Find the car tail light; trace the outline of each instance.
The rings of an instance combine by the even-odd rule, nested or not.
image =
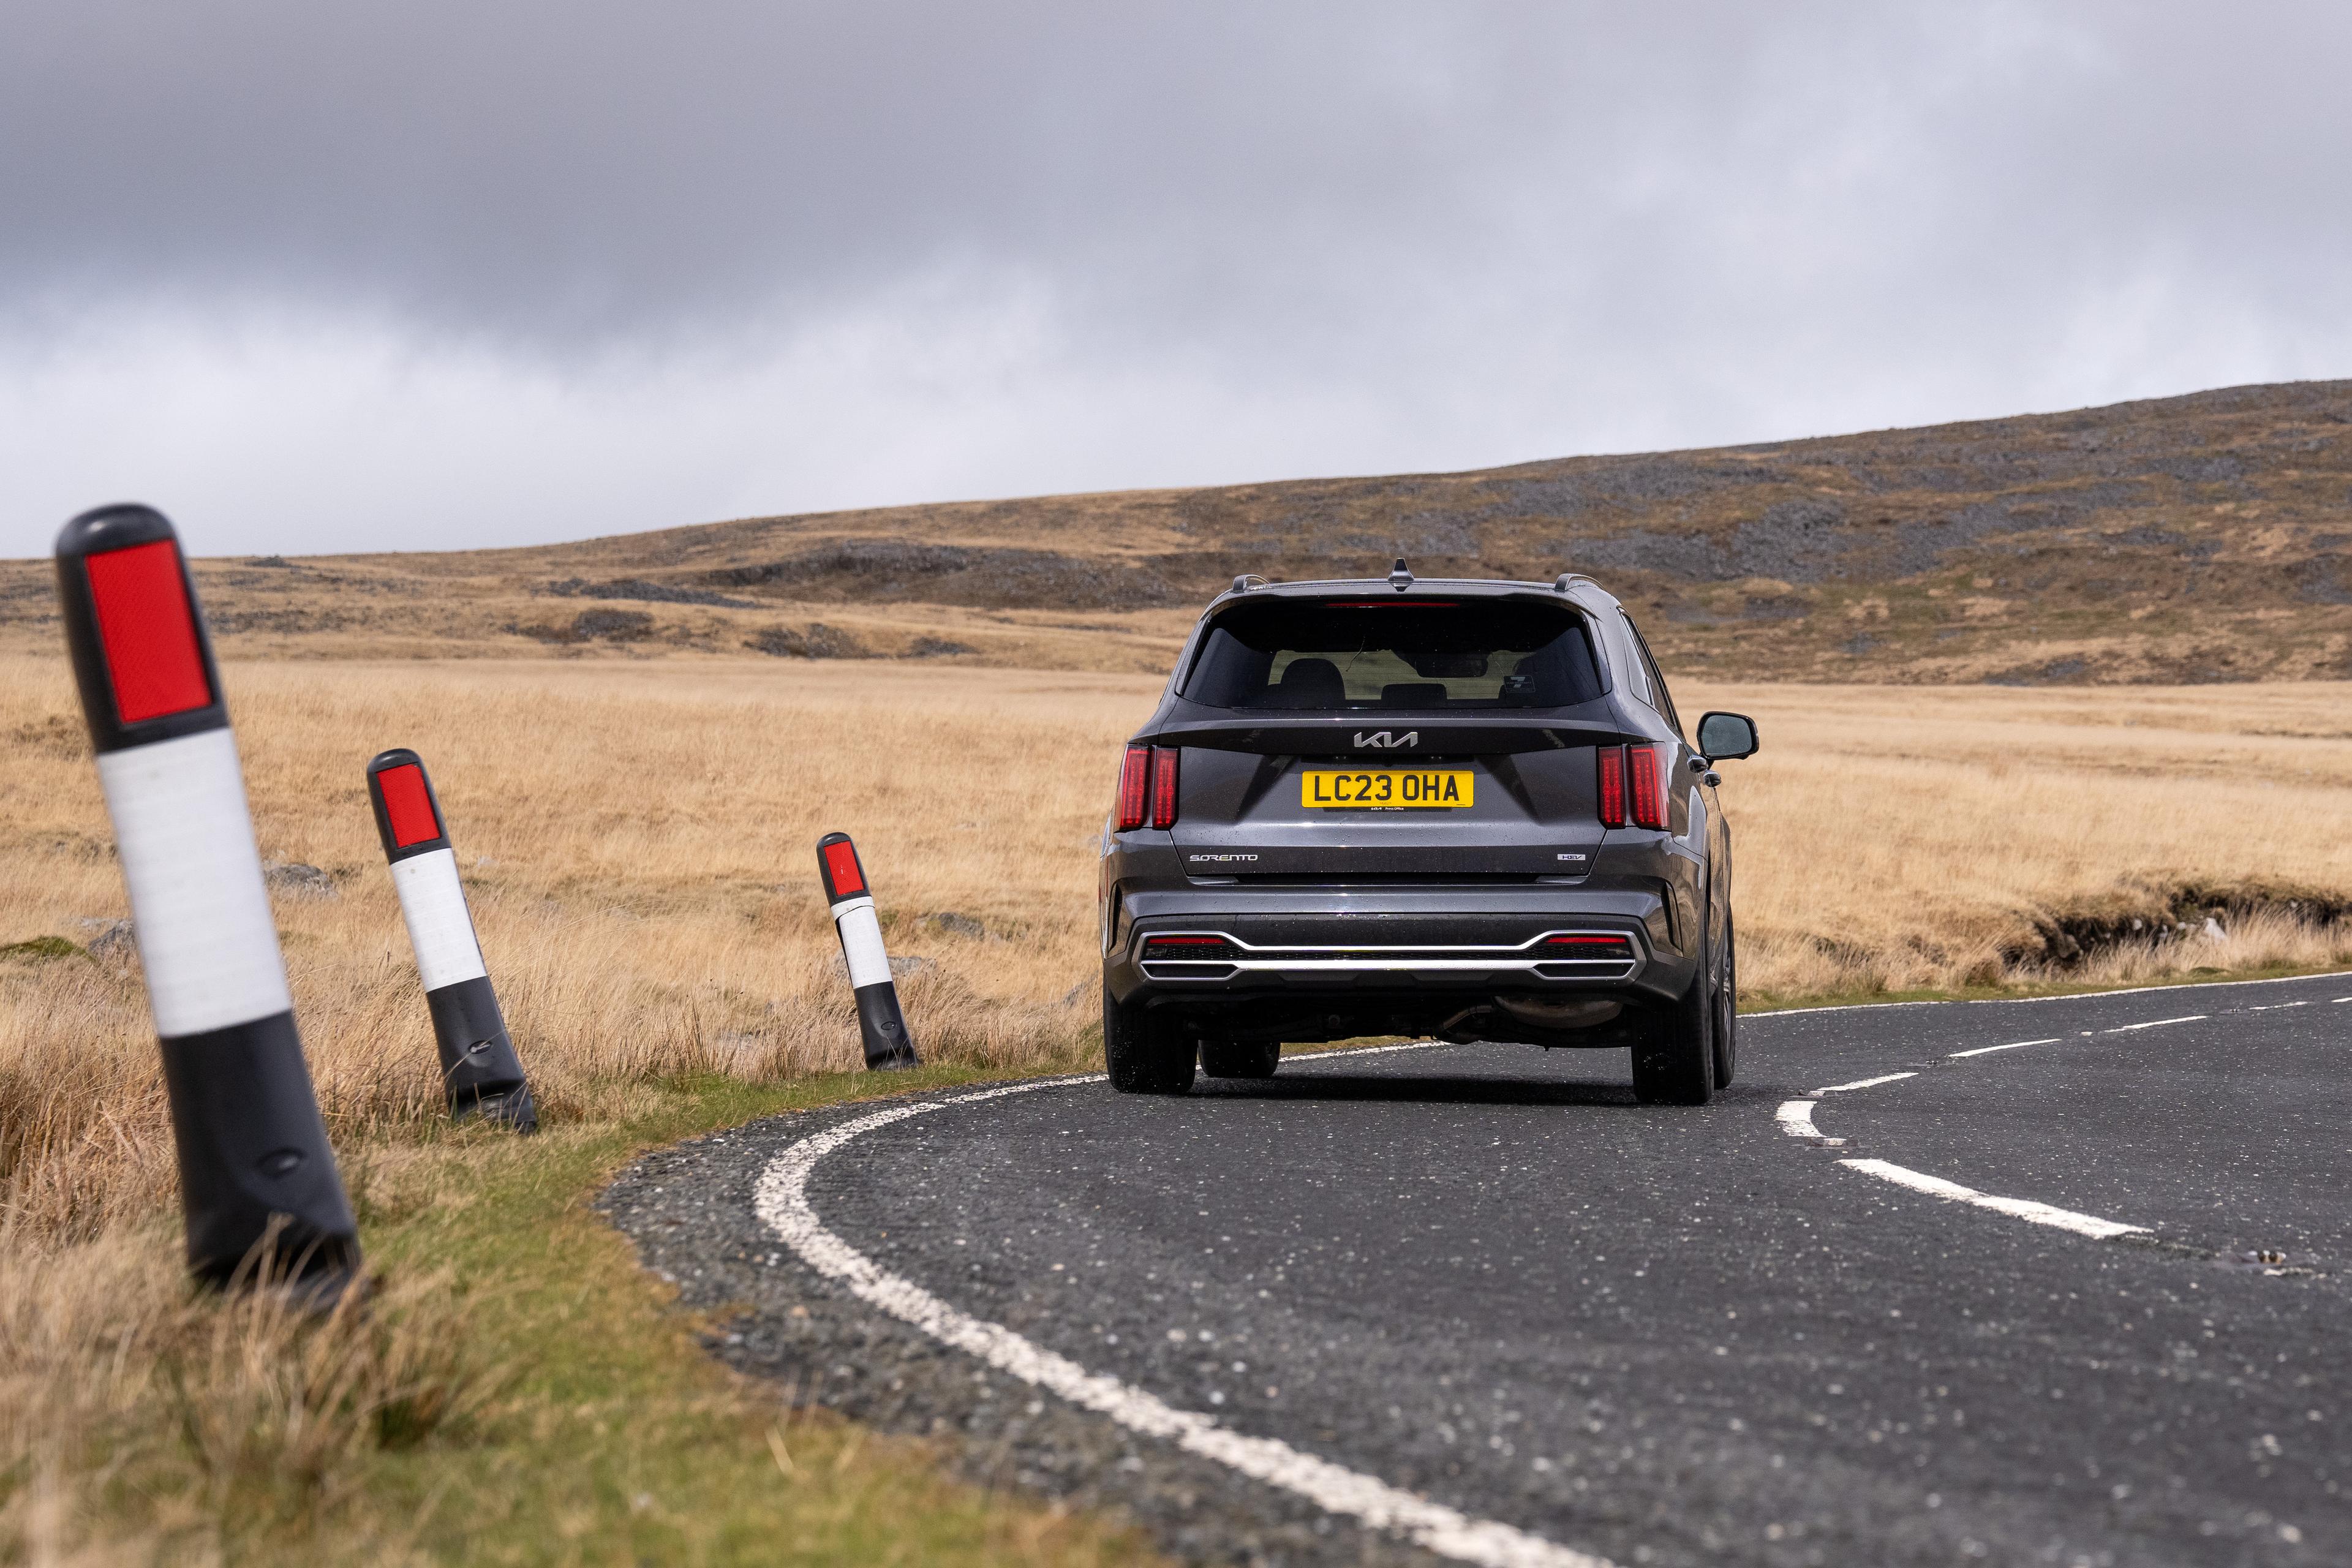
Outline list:
[[[1667,809],[1663,748],[1653,745],[1636,745],[1626,748],[1630,773],[1631,814],[1635,826],[1660,829],[1667,827]]]
[[[1147,820],[1151,748],[1141,746],[1129,746],[1125,754],[1118,789],[1117,817],[1118,830],[1125,831],[1141,827]]]
[[[1161,829],[1171,827],[1177,819],[1179,750],[1172,748],[1153,748],[1151,784],[1151,826]]]
[[[1598,815],[1602,826],[1621,828],[1626,822],[1624,748],[1618,746],[1598,747]]]

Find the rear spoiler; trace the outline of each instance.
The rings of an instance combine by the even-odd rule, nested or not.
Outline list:
[[[1613,720],[1551,720],[1502,723],[1470,716],[1417,718],[1363,712],[1321,716],[1302,714],[1248,721],[1223,719],[1166,722],[1130,743],[1192,747],[1270,755],[1327,756],[1373,752],[1433,754],[1529,752],[1568,748],[1648,742],[1655,737],[1622,729]]]

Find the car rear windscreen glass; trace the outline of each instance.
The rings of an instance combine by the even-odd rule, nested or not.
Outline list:
[[[1181,691],[1186,700],[1219,708],[1340,711],[1363,710],[1432,710],[1565,707],[1598,699],[1605,690],[1583,617],[1570,609],[1522,601],[1466,599],[1460,601],[1269,601],[1231,608],[1213,624]]]

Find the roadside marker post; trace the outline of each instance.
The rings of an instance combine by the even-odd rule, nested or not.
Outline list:
[[[538,1129],[535,1105],[498,1003],[466,900],[444,815],[421,759],[412,750],[394,749],[379,753],[366,767],[372,809],[401,905],[435,1030],[445,1086],[453,1117],[478,1114],[527,1134]]]
[[[219,674],[173,527],[162,513],[142,505],[116,505],[81,513],[63,528],[54,548],[63,625],[132,912],[133,932],[157,1033],[175,1142],[190,1271],[208,1285],[282,1284],[324,1303],[339,1298],[362,1268],[356,1229],[302,1050]]]
[[[817,847],[821,880],[836,928],[855,998],[867,1068],[871,1069],[912,1068],[920,1065],[898,1001],[872,896],[861,863],[849,835],[835,832],[820,838]]]

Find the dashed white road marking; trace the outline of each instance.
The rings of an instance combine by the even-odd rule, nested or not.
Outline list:
[[[1874,1159],[1844,1159],[1840,1164],[1924,1194],[1987,1209],[2095,1239],[2107,1239],[2128,1234],[2149,1234],[2148,1227],[2126,1224],[2031,1201],[1989,1194],[1943,1179]]]
[[[1903,1071],[1824,1088],[1815,1091],[1821,1095],[1858,1090],[1918,1076],[1915,1071]]]
[[[2250,1006],[2242,1011],[2253,1012],[2291,1009],[2313,1005],[2310,1001],[2305,1000],[2283,1004]]]
[[[2130,1032],[2185,1022],[2207,1020],[2210,1015],[2192,1015],[2138,1023],[2110,1028],[2100,1032],[2107,1034]]]
[[[1777,1119],[1782,1131],[1790,1135],[1809,1139],[1817,1139],[1822,1136],[1811,1120],[1814,1103],[1812,1100],[1795,1100],[1782,1102],[1778,1109]]]
[[[809,1265],[869,1304],[1003,1372],[1143,1434],[1157,1437],[1373,1528],[1402,1537],[1434,1553],[1482,1568],[1614,1568],[1605,1560],[1496,1521],[1465,1514],[1273,1439],[1240,1434],[1108,1375],[1091,1372],[994,1322],[974,1318],[904,1278],[892,1274],[824,1226],[807,1197],[806,1184],[819,1160],[866,1132],[940,1109],[1102,1079],[1097,1074],[1032,1081],[879,1110],[791,1145],[768,1164],[755,1186],[754,1207],[768,1227]]]
[[[1949,1054],[1947,1059],[1958,1059],[2042,1044],[2057,1043],[2061,1037],[2049,1037],[1980,1047]]]

